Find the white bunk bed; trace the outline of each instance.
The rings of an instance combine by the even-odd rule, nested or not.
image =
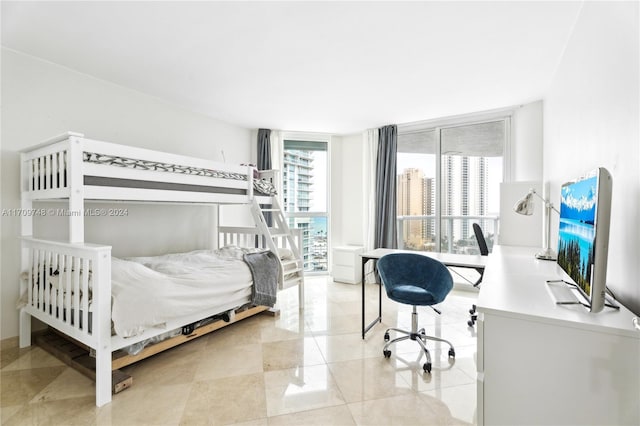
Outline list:
[[[217,227],[218,248],[231,244],[243,247],[267,249],[276,254],[287,251],[291,254],[287,261],[278,254],[278,285],[280,289],[298,284],[299,307],[303,307],[303,267],[300,250],[301,244],[300,233],[294,235],[288,227],[273,193],[265,194],[254,189],[269,189],[262,178],[273,180],[273,173],[265,172],[261,174],[251,167],[229,165],[206,160],[88,139],[78,133],[69,132],[23,151],[21,155],[21,191],[23,212],[35,212],[33,203],[39,201],[64,200],[69,212],[69,241],[47,241],[33,238],[33,215],[26,214],[21,218],[23,278],[20,282],[20,291],[25,302],[20,311],[20,347],[31,346],[31,316],[91,349],[96,358],[96,405],[101,406],[111,401],[112,389],[112,353],[123,348],[192,324],[209,317],[233,310],[237,302],[220,305],[184,315],[166,322],[164,328],[148,328],[136,336],[126,338],[112,333],[112,265],[111,248],[84,242],[84,214],[86,201],[108,201],[213,204],[245,204],[250,206],[256,227]],[[268,224],[264,214],[271,211],[273,224]]]

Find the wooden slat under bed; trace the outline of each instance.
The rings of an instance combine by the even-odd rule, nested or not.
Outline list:
[[[148,346],[135,355],[130,355],[123,350],[115,351],[112,355],[112,393],[117,393],[131,386],[133,382],[133,378],[120,370],[120,369],[164,351],[195,339],[257,314],[265,312],[271,315],[277,315],[278,311],[265,306],[254,306],[249,308],[236,311],[235,315],[227,321],[219,319],[195,329],[191,333],[178,335]],[[34,334],[34,338],[37,344],[63,362],[91,379],[96,381],[95,360],[90,353],[90,348],[51,327],[46,330]]]

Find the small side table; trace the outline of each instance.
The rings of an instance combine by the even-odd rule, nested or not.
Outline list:
[[[349,245],[345,246],[338,246],[333,248],[332,265],[332,275],[334,281],[339,282],[353,284],[359,284],[362,278],[360,264],[360,255],[364,250],[362,246]]]

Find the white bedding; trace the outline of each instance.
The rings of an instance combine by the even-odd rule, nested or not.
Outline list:
[[[149,257],[141,257],[122,259],[112,257],[111,267],[112,283],[112,323],[114,332],[122,337],[133,337],[152,327],[164,328],[168,321],[188,315],[207,312],[213,315],[243,306],[251,301],[253,281],[251,271],[243,259],[245,253],[264,250],[228,246],[218,250],[205,250]],[[51,297],[62,298],[59,306],[66,306],[66,293],[67,273],[72,272],[62,268],[47,276],[49,287],[55,291]],[[91,270],[88,279],[89,298],[88,303],[89,312],[93,311],[92,291],[93,283]],[[19,310],[27,304],[26,290],[17,302],[16,306]],[[22,279],[26,282],[30,276],[26,271],[22,273]],[[290,254],[284,249],[280,256],[286,259]],[[72,297],[70,304],[73,311],[76,302]],[[80,292],[79,300],[82,307],[84,295]],[[84,271],[80,270],[78,274],[82,278]],[[34,286],[33,291],[37,294],[39,290]],[[33,277],[37,276],[38,272],[33,271]]]
[[[251,295],[252,278],[249,268],[242,259],[245,249],[234,247],[226,247],[216,251],[204,250],[159,256],[122,259],[112,258],[112,319],[115,332],[122,337],[128,337],[136,335],[151,327],[161,327],[169,320],[222,305],[239,307],[249,302]]]

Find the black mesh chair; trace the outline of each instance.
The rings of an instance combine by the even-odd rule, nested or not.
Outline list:
[[[483,232],[481,228],[476,222],[472,225],[479,249],[482,256],[487,256],[489,252]],[[476,305],[475,303],[469,311],[470,315],[470,320],[467,322],[468,326],[473,327],[477,319]],[[484,268],[478,268],[479,278],[473,285],[474,287],[478,287],[482,281],[484,272]]]

